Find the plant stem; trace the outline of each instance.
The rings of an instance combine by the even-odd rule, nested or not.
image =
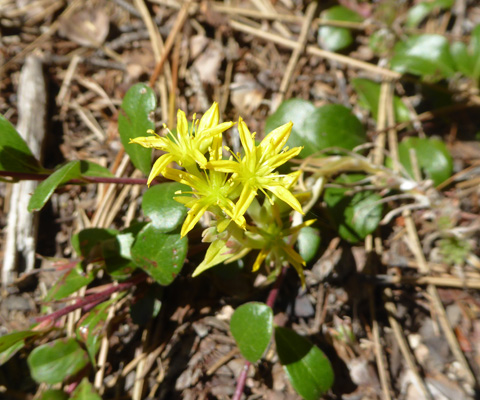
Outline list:
[[[93,304],[97,305],[102,301],[106,300],[111,294],[125,290],[126,290],[134,286],[143,281],[147,278],[147,274],[139,274],[133,278],[129,281],[121,283],[117,285],[113,285],[102,291],[88,296],[79,301],[74,304],[65,307],[59,310],[47,315],[35,318],[37,322],[41,322],[47,320],[56,320],[61,317],[67,314],[80,308],[87,307]]]
[[[287,267],[283,267],[281,272],[277,278],[273,286],[268,295],[266,303],[272,310],[280,288],[286,274]],[[249,369],[251,365],[250,361],[246,361],[241,373],[237,381],[237,384],[232,400],[240,400],[243,393]]]
[[[74,184],[97,183],[129,184],[134,185],[147,185],[147,179],[143,178],[136,178],[114,177],[103,177],[85,176],[80,179],[72,179],[64,184]],[[31,180],[42,181],[48,178],[51,174],[39,173],[28,173],[9,171],[0,171],[0,176],[6,177],[10,177],[19,180]],[[157,177],[152,183],[152,185],[167,180],[161,177]]]

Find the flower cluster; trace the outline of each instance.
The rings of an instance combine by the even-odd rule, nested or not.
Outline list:
[[[255,133],[251,133],[243,120],[239,118],[238,129],[244,154],[234,154],[227,146],[223,147],[223,133],[235,124],[231,122],[219,123],[219,106],[215,102],[199,121],[194,117],[190,127],[183,111],[178,110],[176,134],[164,126],[167,135],[160,136],[149,130],[151,136],[134,138],[129,141],[150,148],[156,148],[166,152],[155,162],[148,179],[148,185],[160,174],[167,178],[189,186],[193,190],[178,192],[175,200],[185,205],[189,210],[181,231],[181,236],[185,236],[196,224],[207,210],[215,216],[215,235],[202,267],[196,270],[201,271],[234,256],[226,243],[232,243],[232,236],[237,243],[247,240],[245,234],[250,233],[258,236],[260,227],[247,224],[245,215],[253,203],[258,204],[256,198],[260,191],[272,207],[278,198],[296,211],[303,214],[301,205],[290,190],[298,177],[298,173],[282,175],[276,172],[277,168],[300,153],[301,146],[290,149],[286,146],[293,124],[290,122],[272,131],[257,145],[255,141]],[[283,261],[294,261],[296,269],[303,261],[290,245],[280,246],[282,254],[286,254]],[[261,251],[254,267],[258,268],[273,247],[269,240],[267,248],[260,247]],[[228,159],[223,159],[223,148],[231,154]],[[263,237],[278,237],[263,230]],[[172,162],[176,163],[181,169],[171,167]],[[283,229],[283,236],[290,231]],[[247,248],[260,248],[257,246],[247,246]],[[264,247],[268,243],[260,241]]]

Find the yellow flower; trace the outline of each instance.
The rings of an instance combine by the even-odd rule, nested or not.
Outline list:
[[[232,122],[227,122],[219,124],[219,113],[218,104],[215,102],[199,121],[194,118],[190,131],[185,113],[179,109],[177,113],[177,134],[175,135],[167,128],[167,136],[161,137],[150,130],[148,132],[155,136],[141,137],[130,140],[130,143],[135,143],[147,148],[155,148],[167,152],[155,161],[148,179],[148,186],[154,178],[160,174],[164,174],[165,169],[171,162],[175,162],[190,172],[195,174],[198,172],[197,163],[201,168],[205,168],[207,161],[205,154],[208,149],[211,145],[213,137],[219,135],[235,124]]]
[[[267,135],[257,147],[253,137],[243,119],[239,118],[238,128],[241,142],[245,151],[245,156],[241,160],[239,155],[235,155],[235,159],[226,160],[210,161],[206,164],[207,168],[232,174],[232,181],[240,182],[243,188],[236,204],[233,219],[243,216],[257,194],[258,190],[262,191],[271,202],[271,199],[265,190],[267,190],[286,203],[295,210],[303,214],[301,205],[287,187],[288,185],[283,176],[274,171],[278,167],[299,154],[302,148],[298,147],[290,149],[284,147],[289,137],[293,124],[290,122],[274,130]]]
[[[184,222],[181,231],[181,237],[185,236],[194,227],[201,217],[207,210],[216,212],[217,218],[223,216],[219,214],[221,210],[229,217],[235,220],[238,225],[244,228],[246,224],[245,217],[241,216],[234,218],[234,214],[235,204],[229,197],[239,183],[227,182],[228,174],[212,170],[204,170],[195,175],[188,172],[170,168],[166,168],[163,173],[166,178],[176,181],[191,187],[193,191],[188,193],[184,191],[177,194],[190,194],[193,196],[183,196],[175,197],[175,200],[183,204],[190,209]],[[210,149],[210,160],[221,160],[222,153],[221,149],[222,137],[218,135],[213,138],[212,145]]]

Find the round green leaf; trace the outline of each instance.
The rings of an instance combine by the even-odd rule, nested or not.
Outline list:
[[[147,136],[147,130],[155,128],[153,119],[151,117],[156,107],[156,100],[154,92],[149,86],[143,83],[138,83],[130,88],[127,92],[123,100],[118,120],[118,124],[121,141],[134,166],[148,176],[150,171],[152,149],[145,148],[137,144],[129,144],[130,139]]]
[[[232,316],[230,324],[231,333],[235,339],[240,351],[244,358],[253,363],[259,360],[267,349],[271,339],[273,328],[273,313],[271,308],[265,304],[256,302],[249,302],[237,308]]]
[[[337,228],[340,237],[352,243],[355,243],[362,240],[376,229],[381,219],[382,215],[383,206],[380,202],[381,196],[370,191],[363,191],[355,193],[353,196],[347,194],[349,188],[327,188],[324,195],[324,199],[328,207],[329,214]],[[358,174],[351,174],[349,175],[343,175],[335,180],[335,183],[353,183],[366,177]]]
[[[280,327],[275,327],[275,340],[278,355],[286,373],[294,389],[306,400],[317,400],[333,386],[334,374],[331,365],[328,359],[321,350],[307,339],[299,335],[292,330]]]
[[[136,223],[118,233],[114,238],[108,239],[101,242],[101,252],[105,262],[106,271],[116,280],[121,280],[129,278],[137,266],[133,263],[131,253],[131,248],[138,234],[148,223],[144,222]]]
[[[454,3],[454,0],[435,0],[433,1],[425,1],[418,4],[410,8],[407,15],[406,26],[410,28],[417,27],[424,18],[431,13],[434,9],[441,10],[451,8]]]
[[[317,109],[312,103],[307,101],[298,99],[291,99],[282,103],[275,113],[270,116],[266,122],[266,131],[268,132],[290,121],[294,123],[290,137],[287,144],[290,148],[298,146],[304,147],[299,156],[304,158],[314,153],[329,147],[340,147],[348,149],[352,149],[356,146],[366,141],[366,133],[361,123],[351,112],[348,108],[340,105],[326,105]]]
[[[58,186],[72,179],[81,178],[80,161],[72,161],[60,167],[48,177],[48,178],[41,182],[35,190],[28,204],[28,211],[38,211],[44,206]]]
[[[68,400],[69,398],[68,394],[63,391],[64,390],[54,389],[50,389],[44,392],[43,392],[42,396],[39,400]]]
[[[480,25],[477,25],[473,30],[468,48],[463,42],[456,42],[451,45],[450,50],[457,69],[466,76],[476,80],[480,79]]]
[[[305,122],[302,134],[302,139],[309,143],[309,147],[304,149],[301,154],[302,157],[306,157],[318,151],[333,147],[339,147],[350,150],[366,141],[366,133],[361,123],[356,116],[353,115],[349,109],[341,105],[332,104],[326,105],[316,109]]]
[[[320,46],[330,51],[338,51],[346,48],[353,43],[353,36],[350,30],[346,28],[333,27],[329,26],[320,26],[318,33],[318,42]],[[360,15],[348,8],[341,6],[334,6],[321,13],[321,20],[334,21],[361,22],[362,18]]]
[[[359,97],[359,104],[365,108],[371,111],[374,119],[377,121],[381,86],[380,84],[367,79],[359,78],[352,79],[352,84]],[[404,122],[410,120],[409,110],[398,96],[394,96],[394,106],[395,118],[397,122]]]
[[[71,394],[70,400],[102,400],[86,377],[85,377]]]
[[[96,258],[101,257],[101,242],[114,238],[119,232],[113,229],[95,228],[87,228],[74,235],[71,240],[72,246],[78,254],[85,258]]]
[[[55,384],[63,382],[64,380],[82,370],[88,363],[88,356],[75,339],[58,339],[52,342],[37,347],[32,351],[27,360],[31,373],[33,379],[39,383]]]
[[[453,160],[445,144],[440,140],[432,138],[423,138],[411,137],[404,140],[400,143],[398,148],[399,154],[399,159],[401,163],[412,178],[414,177],[410,154],[410,149],[414,150],[418,164],[421,169],[430,180],[431,178],[436,186],[443,182],[447,179],[451,177],[453,170]]]
[[[163,183],[149,188],[144,195],[142,201],[142,209],[145,215],[149,217],[154,227],[164,232],[169,232],[174,230],[181,225],[187,214],[187,208],[182,204],[174,200],[175,193],[180,190],[191,190],[185,185],[178,183]]]
[[[181,238],[179,234],[167,234],[156,228],[151,222],[140,231],[131,250],[132,259],[137,266],[149,274],[158,283],[165,286],[170,284],[181,271],[186,255],[188,247],[187,237]]]
[[[391,67],[395,70],[402,73],[409,73],[421,76],[429,80],[435,81],[446,77],[450,77],[454,74],[455,70],[454,62],[450,52],[448,40],[440,35],[427,34],[423,35],[410,37],[406,41],[396,43],[394,50],[394,55],[391,61]]]
[[[5,117],[0,114],[0,170],[27,173],[38,172],[42,172],[42,168],[21,136]]]
[[[303,139],[304,124],[307,119],[316,109],[316,108],[311,102],[300,99],[290,99],[281,103],[276,112],[267,118],[265,126],[265,132],[267,133],[272,131],[282,125],[291,121],[293,125],[291,134],[287,144],[290,148],[298,146],[304,146],[304,148],[298,157],[304,157],[304,153],[309,150],[310,143]],[[309,154],[313,153],[315,151],[311,151]]]
[[[319,248],[321,241],[320,230],[316,228],[306,226],[302,228],[299,233],[297,240],[297,244],[299,253],[304,260],[307,263],[313,260]]]

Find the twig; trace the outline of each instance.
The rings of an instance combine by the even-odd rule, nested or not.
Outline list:
[[[290,58],[284,75],[279,90],[280,94],[279,103],[283,100],[290,84],[293,73],[301,54],[305,51],[305,47],[308,39],[308,34],[311,24],[313,17],[317,8],[318,4],[317,2],[312,2],[307,8],[306,17],[302,26],[298,41],[301,46],[295,47]]]
[[[183,26],[185,22],[188,15],[188,11],[190,6],[190,1],[185,2],[180,10],[174,25],[166,41],[159,60],[156,65],[149,82],[150,87],[153,87],[159,76],[163,68],[163,66],[175,42],[175,40],[180,30]]]
[[[369,71],[395,80],[401,78],[402,74],[385,68],[349,57],[325,50],[313,45],[308,45],[306,49],[307,54],[313,55],[335,61],[353,67]],[[286,47],[294,49],[300,45],[297,41],[284,38],[278,35],[260,30],[231,19],[230,24],[233,29],[265,39]]]
[[[61,317],[70,313],[71,312],[89,305],[93,303],[97,303],[108,298],[108,297],[114,293],[126,290],[146,280],[147,276],[146,274],[140,274],[129,280],[131,281],[124,282],[114,286],[113,285],[106,289],[101,292],[90,295],[77,302],[76,303],[49,314],[42,316],[36,318],[36,322],[40,322],[48,320],[56,320]]]

